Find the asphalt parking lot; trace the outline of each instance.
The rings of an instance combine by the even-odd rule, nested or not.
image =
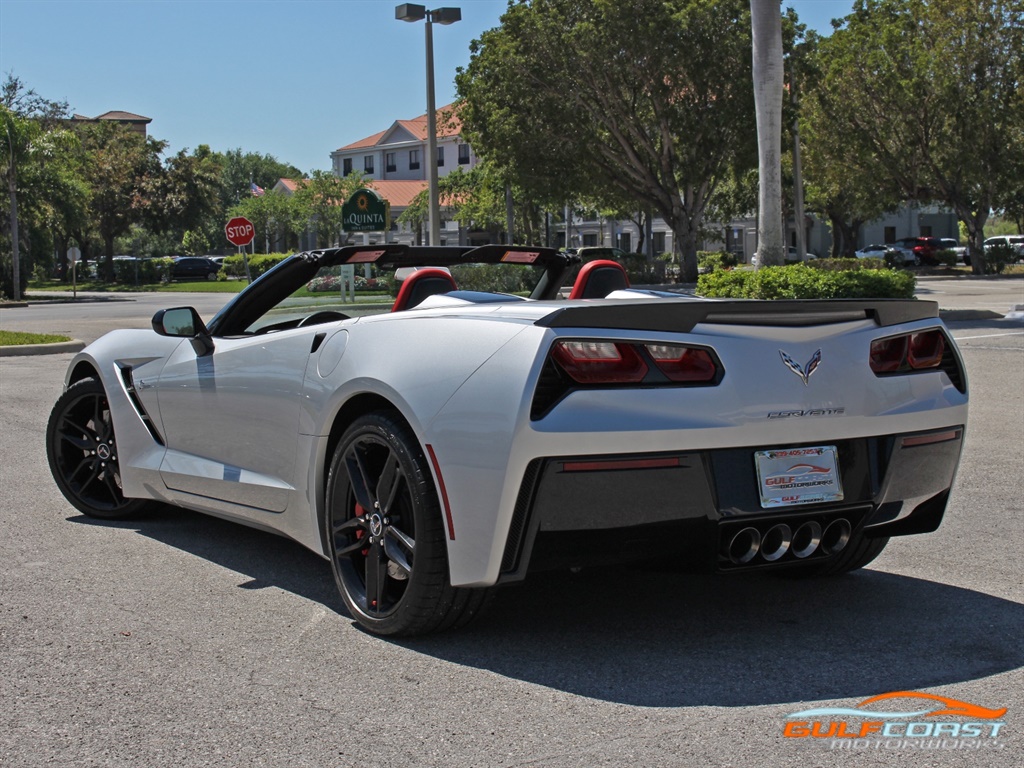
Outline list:
[[[945,521],[936,533],[896,539],[868,569],[839,579],[810,582],[740,576],[720,578],[621,568],[546,575],[499,593],[487,617],[463,631],[398,643],[363,634],[345,613],[326,562],[286,539],[169,507],[132,522],[98,523],[81,516],[60,496],[47,471],[42,433],[71,354],[0,359],[0,687],[0,766],[849,766],[1018,766],[1024,763],[1024,568],[1024,324],[981,315],[975,320],[949,320],[964,357],[972,390],[971,419],[961,468]],[[849,707],[890,690],[927,692],[1006,711],[997,737],[926,739],[815,739],[784,736],[787,715],[813,707]],[[91,334],[105,322],[134,323],[145,311],[102,320],[83,304],[64,319]],[[969,298],[938,282],[929,289],[960,310],[991,298],[988,292]],[[3,327],[24,329],[3,309]]]

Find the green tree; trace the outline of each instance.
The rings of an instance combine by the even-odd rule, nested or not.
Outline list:
[[[86,174],[91,187],[90,211],[104,245],[105,259],[103,275],[106,280],[114,280],[113,259],[115,238],[127,233],[133,223],[153,219],[153,210],[157,203],[151,191],[161,188],[164,169],[160,159],[165,143],[150,137],[143,137],[123,126],[107,122],[84,125],[80,130],[87,157]]]
[[[342,205],[347,197],[362,185],[361,180],[354,175],[341,178],[332,173],[316,169],[298,188],[293,197],[295,215],[292,221],[293,230],[297,233],[308,230],[316,232],[316,242],[319,247],[327,247],[341,243],[342,238]]]
[[[62,243],[58,233],[65,233],[73,221],[82,213],[87,192],[75,163],[75,137],[63,127],[63,120],[67,115],[67,103],[48,101],[24,86],[18,78],[8,75],[0,91],[0,174],[5,192],[0,207],[4,214],[0,221],[1,265],[0,292],[18,298],[22,294],[34,255],[41,255],[50,264],[54,245],[62,252],[66,249],[66,235]]]
[[[252,222],[255,228],[254,249],[266,253],[274,249],[279,241],[295,228],[293,222],[297,218],[296,207],[292,198],[280,191],[268,190],[263,195],[255,196],[251,194],[229,209],[228,216],[243,216]],[[221,228],[220,235],[212,242],[223,242],[225,237]]]
[[[217,155],[221,168],[221,210],[226,211],[252,195],[251,184],[255,184],[269,193],[281,178],[293,179],[303,179],[303,173],[295,166],[279,161],[273,155],[250,152],[243,152],[240,147]]]
[[[220,193],[223,167],[221,159],[205,145],[200,145],[191,155],[184,149],[166,161],[164,173],[154,178],[155,185],[150,191],[155,203],[149,207],[149,227],[156,232],[171,230],[176,241],[182,241],[185,232],[192,232],[192,239],[195,244],[197,234],[202,233],[202,241],[208,243],[214,240],[224,224]]]
[[[1024,97],[1019,86],[1024,78],[1024,2],[1016,0],[857,0],[853,11],[830,37],[821,41],[817,64],[821,76],[813,90],[815,105],[807,119],[819,140],[831,131],[843,143],[828,152],[829,162],[839,165],[848,178],[861,177],[854,185],[859,188],[872,178],[883,196],[896,194],[904,199],[941,202],[951,207],[966,227],[972,251],[979,255],[989,212],[1003,207],[1019,189],[1024,172]],[[984,259],[973,258],[975,272],[984,271]]]
[[[672,229],[675,251],[683,256],[684,276],[695,280],[697,241],[708,202],[719,182],[737,166],[753,163],[754,138],[749,15],[742,0],[539,0],[510,6],[498,28],[488,31],[473,45],[470,65],[455,78],[462,103],[460,117],[477,153],[494,163],[504,180],[539,205],[557,209],[567,201],[583,199],[614,209],[624,196],[659,214]]]

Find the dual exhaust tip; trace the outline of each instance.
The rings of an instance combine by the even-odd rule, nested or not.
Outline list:
[[[846,518],[837,518],[823,527],[816,521],[805,521],[794,530],[784,522],[773,525],[763,532],[752,526],[742,528],[728,542],[726,556],[734,565],[745,565],[758,558],[769,563],[778,561],[789,552],[797,559],[804,559],[817,552],[826,556],[838,553],[846,547],[851,537],[852,526]]]

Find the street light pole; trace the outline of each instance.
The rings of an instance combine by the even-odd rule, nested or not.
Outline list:
[[[411,22],[425,20],[427,123],[427,148],[426,157],[428,176],[428,205],[429,245],[436,246],[440,244],[440,218],[438,194],[437,141],[432,26],[434,22],[445,25],[453,23],[461,20],[461,9],[445,7],[429,11],[423,5],[409,4],[396,5],[396,19]]]

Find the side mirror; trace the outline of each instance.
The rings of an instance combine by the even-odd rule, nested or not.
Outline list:
[[[197,311],[191,307],[180,307],[160,310],[152,318],[152,328],[158,335],[170,337],[189,338],[197,355],[202,356],[209,354],[214,350],[213,339]]]

